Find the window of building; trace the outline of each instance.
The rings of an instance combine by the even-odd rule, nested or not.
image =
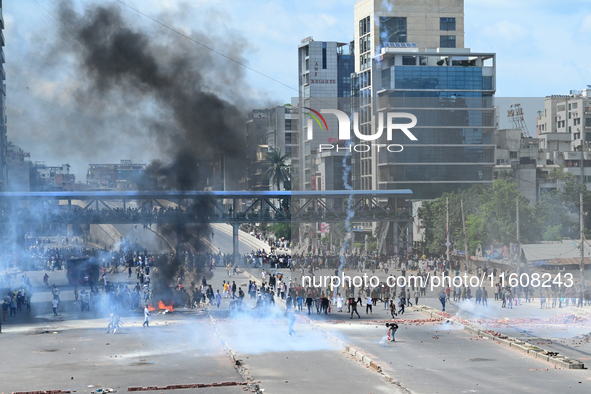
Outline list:
[[[456,29],[456,18],[440,18],[440,30],[443,31],[455,31]]]
[[[407,17],[380,17],[379,20],[380,38],[380,42],[381,46],[385,46],[385,43],[403,42],[407,42]]]
[[[571,104],[568,104],[568,108],[570,112],[571,109]]]
[[[517,159],[518,157],[518,155],[516,151],[511,151],[509,152],[510,154],[510,159]]]
[[[585,127],[591,127],[591,118],[585,118]]]
[[[416,56],[403,56],[402,59],[402,64],[405,65],[412,65],[412,66],[416,65]]]
[[[440,47],[443,48],[456,48],[456,36],[454,35],[443,35],[441,36],[440,37]]]
[[[327,69],[327,49],[326,42],[323,42],[322,45],[322,69]]]
[[[568,114],[568,119],[571,119],[572,114],[570,111]],[[570,103],[569,106],[570,108]]]
[[[574,133],[573,135],[573,139],[575,139],[576,140],[581,138],[581,133]],[[570,131],[570,126],[569,128],[569,133]]]
[[[293,120],[289,119],[285,119],[285,130],[291,130],[291,125],[292,127],[291,122]]]
[[[359,35],[361,36],[370,32],[370,20],[369,16],[359,21]]]

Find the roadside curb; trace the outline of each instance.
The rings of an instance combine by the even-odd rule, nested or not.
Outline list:
[[[418,310],[432,318],[436,317],[450,320],[463,327],[464,330],[477,336],[489,339],[496,343],[510,348],[533,357],[550,363],[564,369],[586,369],[582,361],[564,356],[559,355],[552,355],[556,353],[536,346],[535,346],[512,337],[496,333],[490,330],[486,330],[474,323],[468,323],[456,317],[427,306],[421,306]]]
[[[214,318],[208,313],[214,331],[216,336],[221,342],[233,363],[236,369],[239,374],[244,380],[246,385],[250,391],[258,394],[262,394],[264,390],[261,390],[260,385],[261,381],[255,381],[252,376],[249,369],[244,365],[242,360],[238,358],[237,354],[236,354],[222,338],[217,327],[215,318]]]

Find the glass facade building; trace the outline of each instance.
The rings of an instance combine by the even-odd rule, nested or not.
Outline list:
[[[411,189],[417,199],[438,198],[442,193],[470,187],[474,184],[493,183],[494,149],[492,138],[495,125],[495,110],[493,106],[495,54],[471,54],[463,50],[456,53],[428,52],[405,53],[386,50],[382,51],[378,68],[381,73],[377,95],[376,116],[383,116],[389,112],[405,112],[415,114],[418,124],[410,130],[418,141],[412,141],[403,132],[393,133],[392,140],[386,140],[385,132],[379,143],[404,145],[403,151],[395,153],[382,149],[377,153],[378,188],[382,190]]]

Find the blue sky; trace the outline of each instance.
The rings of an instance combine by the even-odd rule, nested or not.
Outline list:
[[[540,97],[582,89],[591,83],[591,1],[585,0],[466,0],[465,5],[465,43],[474,51],[497,53],[497,95],[505,97]],[[218,51],[230,57],[239,57],[250,67],[293,88],[297,86],[297,46],[301,39],[310,36],[317,40],[349,42],[353,36],[353,0],[292,1],[196,0],[123,0],[127,4],[188,34],[197,34]],[[32,130],[40,130],[51,121],[45,115],[58,103],[62,109],[67,106],[69,92],[76,89],[77,81],[67,72],[69,59],[64,58],[62,67],[55,58],[48,62],[45,51],[54,39],[59,22],[55,14],[58,0],[13,0],[3,2],[6,68],[8,130],[9,138],[33,153],[33,160],[58,160],[65,153],[31,146]],[[255,106],[288,103],[298,92],[245,69],[244,93]],[[132,26],[145,29],[173,45],[180,40],[185,40],[124,6],[119,5]],[[211,89],[223,91],[224,80],[233,76],[224,74],[223,60],[221,66],[211,72]],[[102,157],[98,152],[95,160],[104,160],[128,153],[124,151]],[[76,7],[81,10],[95,1],[75,0]],[[146,148],[146,160],[156,153]],[[78,158],[72,164],[84,165],[84,158]]]

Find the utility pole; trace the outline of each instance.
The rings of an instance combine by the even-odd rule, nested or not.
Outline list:
[[[463,200],[461,200],[461,210],[463,229],[464,239],[465,255],[466,261],[466,265],[467,267],[469,263],[468,246],[466,230],[465,217],[464,213]]]
[[[582,292],[584,292],[584,230],[583,207],[583,193],[580,193],[580,269]]]
[[[518,269],[520,265],[521,249],[520,235],[519,212],[519,198],[517,195],[516,200],[516,220],[517,232],[516,230],[518,247],[516,263],[516,265]]]
[[[450,250],[449,231],[449,199],[450,198],[446,197],[446,233],[447,237],[446,242],[446,252],[447,260],[449,263],[450,257]]]

